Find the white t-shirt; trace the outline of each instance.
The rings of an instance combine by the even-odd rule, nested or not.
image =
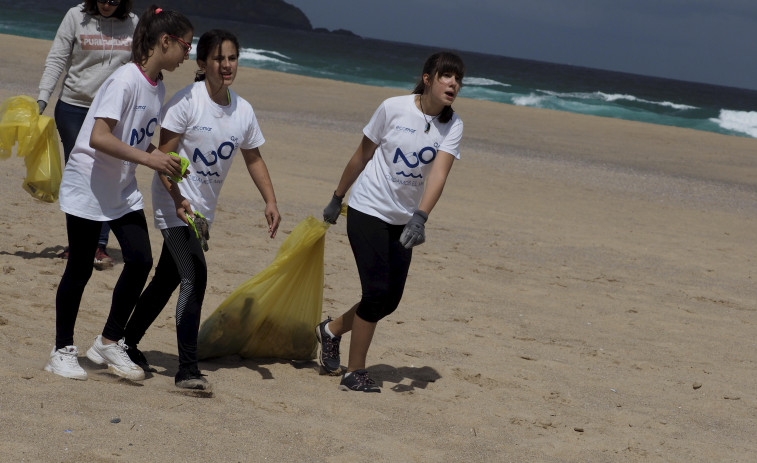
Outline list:
[[[181,135],[177,153],[190,161],[189,174],[178,186],[183,196],[188,199],[193,209],[201,213],[212,223],[220,191],[231,167],[233,158],[240,148],[245,149],[257,148],[265,142],[252,107],[249,103],[229,89],[231,104],[224,107],[213,102],[208,94],[204,81],[200,81],[186,87],[175,94],[161,111],[161,128]],[[152,183],[152,197],[155,226],[160,229],[185,225],[176,215],[175,204],[156,173]]]
[[[109,118],[117,121],[112,133],[117,138],[129,145],[141,150],[147,149],[158,126],[158,118],[166,90],[162,82],[152,85],[135,63],[128,63],[115,71],[100,87],[91,105],[63,173],[59,196],[61,210],[75,216],[97,221],[106,221],[116,219],[130,212],[143,209],[143,198],[138,189],[135,174],[137,164],[119,159],[90,147],[91,134],[96,118]]]
[[[350,207],[394,225],[405,225],[417,209],[423,194],[426,177],[430,172],[438,151],[444,151],[460,159],[459,144],[462,137],[463,123],[456,113],[448,123],[442,123],[425,115],[414,105],[415,94],[386,99],[380,106],[362,132],[378,146],[372,158],[361,173],[351,191],[348,203]],[[431,123],[429,133],[424,132],[427,120]]]

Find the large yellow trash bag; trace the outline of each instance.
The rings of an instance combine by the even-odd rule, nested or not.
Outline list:
[[[62,173],[58,140],[54,121],[51,117],[40,115],[38,105],[34,99],[28,96],[23,95],[6,99],[0,107],[0,158],[5,159],[11,156],[13,146],[17,144],[17,157],[24,157],[27,171],[27,175],[21,187],[36,198],[46,202],[55,202],[58,196]]]
[[[237,354],[246,358],[277,358],[289,360],[307,360],[315,358],[316,346],[314,328],[320,320],[322,309],[324,254],[325,233],[329,225],[310,216],[297,225],[281,246],[273,262],[265,269],[235,289],[232,293],[201,325],[198,340],[198,354],[200,359]]]

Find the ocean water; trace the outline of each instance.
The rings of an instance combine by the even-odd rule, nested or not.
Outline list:
[[[757,91],[665,79],[572,66],[459,51],[467,67],[463,90],[459,96],[514,105],[534,107],[680,127],[731,135],[757,138]],[[414,85],[424,59],[436,49],[404,43],[366,39],[348,36],[289,30],[192,17],[197,33],[213,27],[227,28],[237,34],[241,43],[240,64],[244,66],[371,85],[396,88],[409,91]],[[48,7],[45,2],[23,3],[0,0],[0,33],[47,39],[53,38],[67,6],[57,2]]]

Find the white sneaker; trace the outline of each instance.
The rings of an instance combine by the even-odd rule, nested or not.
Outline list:
[[[95,340],[92,346],[87,352],[87,357],[96,364],[107,364],[108,371],[118,376],[132,380],[143,380],[145,376],[143,369],[131,361],[126,351],[128,348],[123,338],[116,343],[110,344],[103,344],[101,335],[98,335]]]
[[[48,362],[43,369],[63,377],[81,380],[86,380],[88,376],[85,370],[78,364],[78,350],[76,346],[71,345],[57,350],[53,348]]]

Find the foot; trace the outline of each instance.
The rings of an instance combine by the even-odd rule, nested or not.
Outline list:
[[[381,389],[376,384],[368,375],[367,370],[362,369],[360,370],[356,370],[352,372],[346,372],[343,376],[339,386],[339,390],[348,391],[373,392],[381,393]]]
[[[57,350],[54,348],[50,355],[49,361],[44,368],[45,371],[48,371],[63,377],[80,380],[86,380],[88,376],[85,370],[78,364],[78,350],[76,346],[71,345]]]
[[[156,370],[150,366],[144,354],[136,347],[127,345],[126,353],[132,362],[133,362],[141,368],[146,372],[156,372]]]
[[[331,336],[325,331],[326,325],[332,320],[329,316],[328,318],[315,327],[315,334],[320,347],[319,362],[323,369],[329,374],[338,374],[341,369],[339,348],[341,339],[341,336]]]
[[[115,262],[114,259],[109,256],[104,245],[99,245],[96,252],[93,265],[95,269],[99,270],[103,270],[108,269],[113,267]]]
[[[191,367],[181,367],[175,377],[175,385],[180,388],[199,390],[210,390],[212,385],[205,379],[203,375],[196,366]]]
[[[128,347],[122,338],[117,343],[107,344],[102,343],[102,336],[98,334],[92,346],[87,352],[87,357],[95,363],[100,365],[107,364],[108,371],[118,376],[131,380],[142,380],[145,378],[144,371],[130,359],[126,351]]]

